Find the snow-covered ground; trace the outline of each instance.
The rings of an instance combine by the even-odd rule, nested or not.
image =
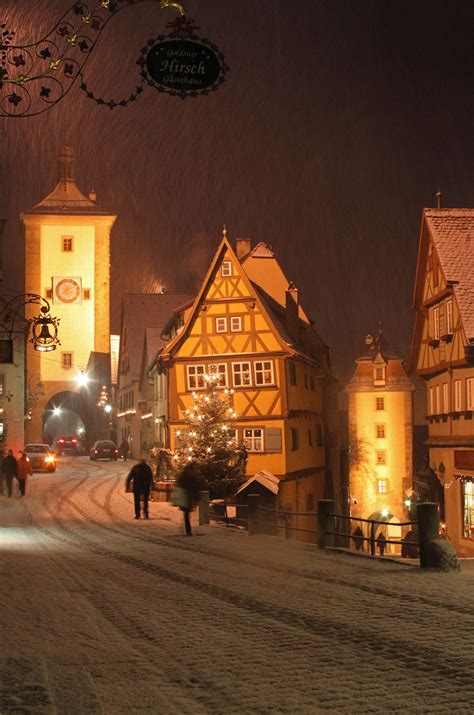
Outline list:
[[[196,527],[193,539],[183,536],[180,513],[168,504],[151,503],[149,521],[133,520],[132,495],[124,493],[124,477],[131,464],[93,463],[82,459],[62,461],[55,475],[36,474],[29,479],[26,498],[0,498],[0,713],[9,713],[275,713],[474,713],[474,567],[467,563],[460,574],[426,573],[409,566],[317,551],[314,547],[264,536],[250,537],[222,526]]]

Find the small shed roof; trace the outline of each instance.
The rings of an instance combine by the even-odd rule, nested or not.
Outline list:
[[[254,482],[257,482],[265,488],[271,492],[276,495],[278,494],[279,484],[281,480],[280,477],[276,476],[267,470],[263,469],[248,479],[244,484],[240,486],[236,493],[237,495],[243,491]]]

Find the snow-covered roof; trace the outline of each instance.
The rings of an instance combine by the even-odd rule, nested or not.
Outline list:
[[[236,491],[237,496],[240,493],[250,485],[255,482],[257,482],[277,496],[278,493],[280,478],[276,476],[267,470],[263,469],[251,477]]]

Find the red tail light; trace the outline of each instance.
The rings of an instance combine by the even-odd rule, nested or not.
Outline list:
[[[94,450],[94,454],[95,452],[97,455],[98,451],[99,450]]]
[[[77,443],[77,439],[74,439],[73,437],[72,442],[73,443]]]
[[[117,449],[115,449],[115,453],[118,454],[119,450]]]
[[[64,443],[64,439],[59,439],[59,443]]]

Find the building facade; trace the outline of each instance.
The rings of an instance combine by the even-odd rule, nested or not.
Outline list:
[[[204,389],[205,375],[211,372],[218,373],[220,387],[233,390],[236,440],[245,443],[249,451],[246,475],[251,476],[265,470],[275,476],[279,483],[278,497],[281,507],[294,512],[316,510],[317,499],[339,492],[338,475],[335,469],[328,490],[326,446],[325,388],[335,385],[330,373],[329,350],[316,333],[300,302],[298,291],[286,278],[270,247],[260,242],[253,250],[249,239],[238,239],[235,253],[225,234],[181,330],[161,351],[160,359],[168,375],[169,430],[171,449],[179,444],[179,433],[185,423],[185,412],[193,403],[192,393]],[[295,517],[293,524],[303,526],[303,521]]]
[[[385,522],[387,526],[377,527],[388,538],[398,539],[405,536],[398,524],[408,520],[409,506],[413,483],[413,392],[415,387],[408,377],[402,360],[389,349],[381,328],[375,337],[366,336],[367,353],[356,360],[356,368],[352,378],[345,389],[348,396],[350,509],[351,516]],[[360,528],[368,536],[368,525],[361,521]]]
[[[474,209],[424,209],[422,220],[414,294],[414,307],[416,314],[410,362],[410,369],[426,382],[426,411],[429,428],[428,443],[431,467],[444,487],[446,536],[461,556],[474,556],[474,278]]]
[[[57,185],[51,193],[31,210],[21,215],[25,230],[25,291],[41,295],[50,302],[54,315],[60,319],[60,348],[53,352],[39,353],[27,347],[27,384],[43,384],[42,394],[38,396],[26,426],[28,441],[41,442],[45,439],[44,424],[52,407],[67,409],[72,412],[80,410],[78,397],[81,378],[86,369],[92,352],[110,354],[110,231],[117,217],[97,205],[94,192],[87,197],[77,187],[74,177],[74,151],[69,147],[64,147],[60,153]],[[26,307],[26,317],[32,317],[36,306]]]

